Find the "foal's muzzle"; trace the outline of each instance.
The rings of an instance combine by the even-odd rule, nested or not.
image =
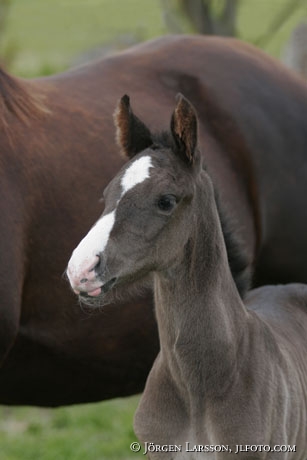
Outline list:
[[[117,282],[117,278],[112,278],[104,284],[103,284],[98,288],[93,291],[88,292],[84,291],[79,292],[78,294],[82,297],[86,298],[91,297],[97,297],[102,295],[102,296],[108,292],[115,286]]]

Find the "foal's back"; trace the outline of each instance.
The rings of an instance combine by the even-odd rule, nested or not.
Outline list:
[[[307,346],[306,328],[307,322],[307,284],[293,283],[292,284],[272,286],[266,286],[251,290],[246,296],[245,303],[248,309],[254,312],[270,326],[280,335],[294,344],[298,340],[301,345],[301,338],[306,338],[306,348]]]
[[[272,286],[266,286],[252,290],[247,295],[245,303],[249,311],[254,313],[266,324],[280,348],[284,356],[288,360],[290,368],[292,365],[295,373],[303,370],[301,364],[299,366],[296,362],[305,363],[304,371],[307,376],[307,338],[306,334],[307,326],[307,284],[293,283],[292,284]]]

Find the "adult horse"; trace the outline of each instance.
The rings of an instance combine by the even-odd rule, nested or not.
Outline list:
[[[199,140],[219,197],[221,212],[232,219],[232,232],[244,247],[244,260],[229,252],[237,282],[245,285],[245,274],[251,266],[254,270],[254,284],[307,280],[306,246],[307,222],[305,199],[307,188],[306,150],[307,146],[307,89],[304,82],[274,60],[249,45],[230,39],[179,36],[162,38],[133,48],[125,52],[56,76],[28,81],[17,80],[3,72],[0,76],[1,124],[0,187],[0,300],[0,350],[2,365],[0,376],[0,403],[15,404],[56,405],[99,400],[141,391],[158,349],[157,334],[150,295],[136,298],[91,316],[82,311],[61,276],[73,249],[102,211],[98,199],[103,189],[124,162],[116,153],[112,116],[118,98],[126,91],[133,99],[136,112],[141,110],[144,121],[157,129],[167,125],[176,92],[183,92],[197,108],[200,123]]]

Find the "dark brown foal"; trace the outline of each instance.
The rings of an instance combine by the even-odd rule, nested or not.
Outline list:
[[[109,293],[117,287],[123,288],[149,274],[153,276],[156,314],[161,349],[149,375],[135,418],[135,430],[150,459],[269,459],[306,460],[307,438],[307,286],[300,284],[260,288],[250,292],[243,303],[231,274],[212,183],[204,167],[202,157],[197,148],[197,117],[191,104],[180,94],[171,121],[171,131],[154,136],[145,125],[133,115],[127,96],[121,100],[116,117],[121,147],[131,158],[105,190],[106,209],[102,217],[74,251],[68,267],[72,288],[87,295],[98,305],[107,302]],[[288,445],[289,452],[275,450]]]

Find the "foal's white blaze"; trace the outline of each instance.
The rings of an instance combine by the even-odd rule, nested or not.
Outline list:
[[[108,243],[109,237],[115,222],[116,208],[115,210],[99,219],[95,225],[81,241],[74,251],[68,264],[67,274],[71,285],[75,292],[86,291],[94,296],[99,295],[101,283],[96,277],[94,269],[99,260],[98,255],[102,254]],[[149,170],[153,166],[150,156],[144,156],[133,162],[126,170],[121,180],[121,186],[122,188],[121,199],[126,192],[150,177]],[[121,202],[119,198],[117,205]]]
[[[99,219],[96,223],[85,237],[81,241],[73,253],[69,262],[67,271],[70,282],[73,288],[77,288],[83,278],[87,278],[90,271],[94,268],[98,261],[97,255],[101,254],[104,250],[108,242],[109,236],[114,225],[116,210],[115,210]]]
[[[144,156],[133,162],[126,170],[124,175],[121,180],[122,192],[122,196],[129,190],[133,188],[136,185],[144,181],[145,179],[150,177],[149,172],[149,168],[153,167],[151,157],[149,156]]]

